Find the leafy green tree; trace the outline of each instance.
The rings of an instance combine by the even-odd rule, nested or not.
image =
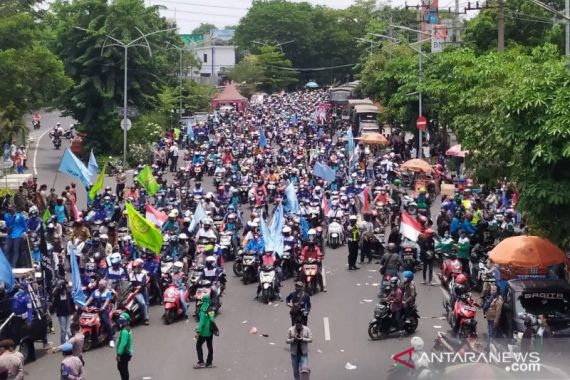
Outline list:
[[[216,25],[209,23],[200,23],[200,25],[199,26],[192,30],[192,34],[201,34],[199,35],[209,34],[212,29],[216,29],[217,28]]]
[[[119,0],[109,3],[104,0],[78,0],[71,3],[59,0],[51,6],[52,13],[50,19],[56,36],[53,49],[64,61],[66,72],[74,81],[74,86],[60,98],[62,106],[81,123],[87,134],[87,146],[102,151],[118,152],[121,148],[122,134],[119,124],[118,108],[123,102],[123,80],[124,50],[118,46],[108,45],[113,43],[107,35],[123,41],[131,41],[141,36],[138,30],[144,33],[168,29],[173,26],[160,16],[158,6],[146,7],[143,0]],[[152,57],[145,47],[135,46],[128,49],[128,107],[144,112],[152,108],[154,99],[160,91],[161,86],[174,78],[174,74],[178,69],[178,53],[172,50],[166,49],[167,45],[180,43],[173,30],[150,35],[147,39],[152,49]]]

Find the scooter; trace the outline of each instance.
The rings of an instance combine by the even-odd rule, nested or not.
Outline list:
[[[56,150],[59,150],[61,146],[61,138],[58,136],[54,137],[53,137],[52,141],[53,145]]]
[[[451,305],[451,298],[449,297],[444,298],[443,305],[446,312],[446,318],[456,336],[461,339],[466,338],[471,334],[476,333],[476,328],[477,322],[475,318],[476,316],[476,311],[479,306],[472,298],[470,293],[467,293],[456,299],[453,305]]]
[[[259,281],[261,289],[261,296],[260,301],[266,304],[270,301],[275,299],[277,294],[277,289],[276,272],[274,266],[263,266],[259,272]]]
[[[334,249],[344,244],[345,243],[345,239],[343,226],[339,222],[339,220],[335,218],[336,219],[332,219],[328,226],[327,233],[327,245]]]
[[[82,311],[79,320],[81,331],[84,336],[84,343],[83,350],[87,351],[97,346],[102,344],[109,339],[103,328],[100,313],[98,308],[90,306]],[[111,321],[112,312],[108,311],[109,315],[109,321]]]
[[[310,295],[315,295],[318,291],[318,284],[319,268],[317,260],[313,259],[314,258],[310,258],[304,262],[302,266],[303,282],[305,287],[305,291]]]
[[[225,231],[221,233],[220,239],[219,246],[222,252],[222,256],[225,261],[233,260],[236,256],[235,248],[232,244],[232,236],[234,232],[230,231]]]
[[[369,321],[368,330],[368,335],[373,340],[380,340],[392,333],[398,332],[402,330],[409,334],[414,333],[418,325],[419,316],[415,304],[408,312],[408,316],[405,317],[400,329],[391,312],[389,303],[382,299],[379,304],[375,306],[373,318]]]
[[[167,325],[172,323],[178,319],[182,319],[184,315],[184,311],[182,307],[181,298],[183,296],[187,302],[188,300],[188,289],[183,294],[174,283],[171,283],[168,287],[164,292],[163,298],[164,302],[164,307],[163,322]]]
[[[258,259],[256,255],[247,253],[243,255],[242,260],[242,282],[246,285],[249,283],[256,282],[258,275],[258,271],[259,263]]]
[[[447,253],[443,253],[444,260],[442,261],[440,274],[438,274],[441,284],[445,287],[456,277],[463,272],[462,264],[459,260],[455,254],[449,255]]]
[[[36,130],[40,129],[40,127],[41,125],[39,120],[32,120],[33,129]]]
[[[293,247],[289,245],[284,245],[283,253],[281,256],[279,265],[281,266],[282,271],[284,280],[295,276],[296,270],[296,266],[293,260],[292,255],[292,251]]]

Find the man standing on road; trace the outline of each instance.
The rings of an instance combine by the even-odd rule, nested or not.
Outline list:
[[[286,298],[287,305],[290,309],[291,323],[292,327],[295,323],[295,320],[301,316],[303,325],[307,325],[309,311],[310,313],[311,305],[310,297],[304,290],[304,283],[298,280],[295,284],[295,291],[291,292]]]
[[[129,373],[128,364],[132,357],[133,350],[132,349],[132,333],[129,325],[131,320],[128,313],[122,313],[119,318],[117,323],[119,327],[119,333],[116,345],[117,349],[117,366],[122,380],[129,380]]]
[[[15,342],[11,339],[6,339],[1,341],[0,342],[0,368],[7,369],[8,373],[7,379],[14,380],[24,380],[23,357],[21,353],[15,351]]]
[[[293,370],[293,376],[295,380],[300,380],[300,374],[301,370],[306,370],[308,365],[308,344],[312,342],[312,334],[309,328],[303,325],[301,317],[295,320],[295,325],[289,328],[286,342],[290,345],[290,351]]]
[[[358,257],[358,253],[360,236],[360,232],[357,225],[357,217],[354,215],[350,215],[349,219],[350,223],[348,230],[349,234],[348,249],[349,254],[348,255],[348,270],[356,270],[360,268],[356,266],[356,262]]]
[[[20,260],[20,257],[23,246],[23,238],[27,229],[27,221],[20,211],[16,212],[17,211],[11,206],[8,213],[4,217],[8,234],[5,247],[5,253],[9,261],[12,268],[18,268],[18,264]]]
[[[122,202],[124,193],[126,180],[126,175],[123,168],[118,168],[118,171],[116,175],[116,192],[117,196],[120,202],[121,200]]]
[[[179,153],[179,150],[177,145],[175,141],[169,149],[170,161],[170,172],[176,172],[177,170],[177,165]]]
[[[212,366],[213,358],[213,339],[212,322],[214,322],[214,311],[209,311],[210,305],[210,297],[206,294],[202,299],[202,303],[199,314],[199,322],[196,331],[196,348],[198,359],[197,365],[194,368],[203,368]],[[203,351],[202,347],[204,342],[206,342],[208,353],[206,363],[204,363],[203,356]]]

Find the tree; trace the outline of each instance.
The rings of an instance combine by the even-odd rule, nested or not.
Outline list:
[[[123,78],[124,50],[117,46],[103,46],[113,42],[106,37],[110,34],[121,41],[130,41],[140,36],[137,28],[144,33],[166,29],[173,26],[160,16],[158,7],[145,7],[143,0],[119,0],[109,3],[104,0],[78,0],[71,3],[59,0],[51,6],[51,20],[55,35],[54,50],[64,62],[66,71],[74,81],[74,86],[60,98],[61,105],[80,122],[87,134],[86,147],[94,147],[99,151],[117,152],[121,150],[122,134],[119,124],[118,106],[123,106]],[[178,52],[164,48],[169,44],[178,44],[179,40],[173,31],[156,34],[146,37],[152,48],[152,58],[145,47],[136,46],[128,49],[128,107],[143,112],[153,107],[153,100],[160,91],[161,86],[174,78],[174,74],[177,70]]]
[[[200,23],[200,25],[194,29],[192,30],[192,34],[201,34],[199,35],[209,34],[212,29],[217,29],[217,28],[214,24],[206,23]]]
[[[40,36],[45,29],[38,13],[33,8],[37,2],[29,0],[25,1],[8,0],[0,4],[0,60],[0,92],[0,129],[4,136],[11,140],[17,137],[24,138],[28,130],[23,121],[23,115],[31,110],[46,106],[52,105],[52,100],[56,97],[70,84],[70,80],[65,76],[62,62],[44,46],[42,46]]]

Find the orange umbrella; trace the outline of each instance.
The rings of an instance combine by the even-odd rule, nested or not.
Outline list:
[[[374,145],[386,145],[390,144],[386,137],[381,134],[376,132],[371,132],[373,133],[366,133],[364,134],[359,138],[359,142],[363,144]]]
[[[400,167],[402,170],[406,170],[416,172],[420,172],[431,173],[433,170],[431,166],[428,162],[425,161],[420,159],[412,159],[403,163]]]
[[[560,248],[548,240],[537,236],[514,236],[506,239],[499,243],[490,253],[489,257],[492,262],[501,265],[511,265],[515,267],[524,268],[546,267],[562,263],[566,260],[566,256]]]

